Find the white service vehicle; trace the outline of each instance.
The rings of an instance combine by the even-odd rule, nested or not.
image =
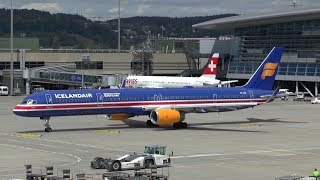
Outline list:
[[[145,146],[145,148],[144,153],[140,154],[128,154],[114,160],[110,159],[105,159],[98,157],[91,161],[91,167],[95,169],[107,169],[110,171],[117,171],[135,169],[136,167],[143,168],[147,168],[153,165],[157,166],[161,166],[170,165],[171,160],[169,155],[166,155],[166,146],[156,145],[148,145],[150,146]]]
[[[299,92],[295,95],[297,96],[292,100],[295,101],[305,101],[306,100],[305,97],[305,93],[303,92]]]
[[[320,104],[320,97],[317,97],[315,98],[310,102],[313,104]]]
[[[8,96],[9,95],[8,91],[8,87],[6,86],[0,86],[0,95],[3,95]]]

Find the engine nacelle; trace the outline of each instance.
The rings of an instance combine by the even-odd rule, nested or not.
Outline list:
[[[129,114],[110,114],[112,115],[107,115],[107,118],[110,120],[124,120],[129,118],[133,116]]]
[[[151,121],[155,124],[160,125],[171,125],[178,122],[183,121],[185,118],[185,114],[173,109],[158,109],[151,111],[150,116]]]

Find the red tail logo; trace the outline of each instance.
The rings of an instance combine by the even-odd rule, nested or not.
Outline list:
[[[215,75],[217,74],[217,70],[219,58],[219,54],[217,53],[215,53],[209,61],[205,70],[204,71],[203,75]]]

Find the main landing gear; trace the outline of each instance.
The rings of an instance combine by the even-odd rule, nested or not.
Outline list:
[[[177,122],[179,123],[174,123],[173,126],[173,128],[178,129],[184,129],[188,128],[188,124],[185,122]]]
[[[172,127],[175,129],[184,129],[188,128],[188,124],[185,122],[177,122],[179,123],[174,123]],[[159,127],[159,125],[155,124],[150,120],[147,120],[146,123],[147,127],[154,127],[152,128],[156,127]]]
[[[149,127],[159,127],[159,125],[155,124],[150,120],[147,120],[146,122],[146,126]]]
[[[45,132],[52,132],[52,128],[51,128],[49,123],[50,117],[47,117],[43,118],[39,118],[45,121],[44,125],[45,127]]]

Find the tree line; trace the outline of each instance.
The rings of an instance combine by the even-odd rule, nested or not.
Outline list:
[[[40,48],[68,48],[83,49],[90,48],[117,49],[117,20],[111,20],[103,22],[93,21],[77,14],[66,14],[62,13],[52,14],[48,12],[36,10],[16,9],[14,11],[14,37],[39,37]],[[121,21],[122,32],[121,30],[123,48],[127,48],[131,45],[143,42],[150,34],[155,35],[161,35],[173,37],[194,37],[215,36],[213,32],[207,30],[199,31],[195,31],[192,29],[192,25],[198,23],[219,18],[228,17],[236,14],[221,14],[221,15],[173,18],[169,17],[138,17],[122,18]],[[9,37],[10,33],[10,9],[0,9],[0,37]]]

